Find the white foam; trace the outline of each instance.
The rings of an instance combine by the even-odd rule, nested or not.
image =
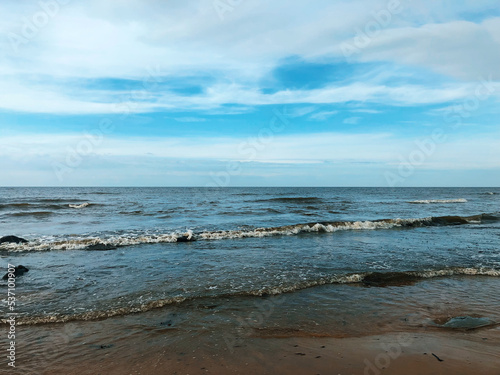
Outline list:
[[[331,233],[339,231],[356,230],[366,230],[389,229],[399,227],[421,226],[436,225],[440,218],[426,217],[427,218],[391,219],[368,221],[317,223],[301,224],[267,228],[259,228],[247,230],[207,231],[196,234],[189,230],[183,233],[175,232],[160,234],[125,234],[117,236],[100,237],[58,238],[53,237],[34,239],[27,243],[20,244],[8,243],[0,245],[0,249],[12,251],[27,251],[70,250],[84,249],[94,246],[101,245],[108,248],[143,244],[179,242],[179,237],[185,237],[188,241],[197,240],[215,240],[245,238],[258,238],[287,235],[296,235],[302,233]],[[481,223],[483,214],[471,217],[466,217],[457,223]],[[449,217],[443,217],[444,225]]]
[[[53,240],[38,239],[22,244],[9,243],[0,245],[2,249],[13,251],[38,251],[61,250],[82,250],[97,245],[101,245],[109,247],[116,247],[156,243],[172,243],[177,241],[178,233],[166,233],[168,234],[152,235],[145,235],[133,236],[127,235],[110,237],[106,238],[94,237],[80,238],[68,240],[67,239]]]
[[[366,221],[346,222],[332,223],[302,224],[291,226],[286,226],[274,228],[258,228],[253,230],[243,231],[239,230],[210,232],[204,232],[199,235],[199,238],[207,240],[215,240],[236,238],[261,237],[266,237],[280,235],[296,235],[300,233],[315,232],[321,232],[332,233],[337,231],[350,230],[364,230],[387,229],[409,225],[416,223],[431,223],[432,217],[417,219],[398,219],[379,221]]]
[[[466,203],[468,202],[465,198],[462,198],[458,199],[446,199],[426,200],[420,200],[410,201],[407,203],[416,204],[437,204],[456,203]]]
[[[72,208],[78,209],[83,208],[90,206],[90,203],[86,202],[79,205],[75,204],[69,204],[69,207]]]
[[[423,278],[430,278],[437,277],[458,275],[479,276],[489,276],[500,277],[500,270],[485,268],[473,268],[469,267],[467,268],[458,267],[454,268],[428,271],[415,272],[416,275]]]

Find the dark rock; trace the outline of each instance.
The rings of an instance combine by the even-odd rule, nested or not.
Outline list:
[[[176,242],[188,242],[195,241],[194,237],[191,235],[183,235],[178,237],[177,236]]]
[[[444,216],[440,217],[433,217],[431,222],[435,225],[456,225],[469,224],[469,222],[466,218],[458,216]],[[472,220],[473,217],[468,218]]]
[[[16,236],[10,235],[9,236],[5,236],[0,238],[0,244],[5,243],[17,243],[15,244],[24,243],[28,243],[28,241],[22,238]]]
[[[203,309],[214,309],[218,306],[216,305],[207,305],[202,304],[198,305],[198,308]]]
[[[453,317],[448,319],[444,322],[438,319],[436,320],[437,325],[443,328],[455,329],[460,330],[473,330],[481,328],[489,327],[498,326],[499,324],[489,318],[483,317],[459,316],[457,317]]]
[[[403,272],[388,272],[384,273],[378,272],[374,272],[364,277],[363,282],[365,285],[382,287],[387,286],[397,286],[410,285],[414,283],[420,279],[418,276]]]
[[[113,250],[117,248],[117,247],[112,245],[106,244],[95,244],[87,247],[86,250],[96,250],[100,251]]]
[[[23,275],[24,273],[29,271],[29,269],[22,265],[20,265],[15,267],[15,271],[13,272],[16,278],[17,277]],[[9,272],[3,276],[3,280],[7,280],[9,277]]]

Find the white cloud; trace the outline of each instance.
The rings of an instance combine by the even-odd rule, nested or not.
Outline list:
[[[322,133],[318,134],[278,135],[270,142],[257,149],[245,138],[190,138],[188,145],[184,138],[120,138],[109,135],[96,147],[89,149],[81,145],[87,138],[81,135],[51,135],[27,134],[20,136],[4,136],[0,138],[0,161],[3,171],[1,184],[5,186],[31,185],[36,186],[61,184],[71,186],[119,185],[125,186],[146,185],[205,185],[213,182],[214,176],[226,175],[230,162],[240,162],[241,172],[230,178],[230,185],[337,185],[386,186],[384,172],[396,172],[402,160],[407,160],[418,147],[413,141],[399,138],[387,133],[371,134]],[[436,145],[435,151],[416,167],[414,177],[404,183],[411,185],[447,185],[452,183],[490,186],[498,183],[500,164],[500,133],[470,136],[456,136]],[[71,164],[62,181],[57,178],[55,163],[65,166]],[[484,178],[468,183],[469,171],[482,171]],[[430,176],[431,180],[418,180],[422,176]],[[77,149],[86,150],[84,155],[76,153]]]
[[[96,93],[73,84],[68,88],[61,79],[82,80],[100,78],[142,79],[153,66],[160,66],[162,78],[187,76],[200,73],[213,75],[215,82],[206,87],[206,93],[190,96],[183,96],[168,92],[153,92],[148,100],[126,104],[136,112],[182,109],[213,109],[228,103],[247,105],[298,103],[321,104],[354,101],[404,105],[442,103],[462,98],[473,90],[470,83],[442,85],[438,83],[404,84],[396,87],[376,81],[349,82],[314,90],[281,91],[274,94],[262,94],[259,81],[286,57],[296,56],[313,61],[343,61],[341,43],[351,41],[357,30],[373,19],[373,13],[385,9],[388,3],[382,0],[330,1],[322,0],[312,3],[290,3],[283,0],[242,2],[221,21],[214,9],[212,0],[178,1],[152,1],[127,0],[126,5],[118,8],[102,1],[93,0],[85,3],[72,2],[64,6],[24,44],[14,51],[7,37],[0,41],[3,57],[0,61],[1,109],[43,113],[116,113],[117,92]],[[365,62],[382,61],[431,69],[441,74],[470,81],[492,74],[493,79],[498,79],[497,66],[500,59],[500,18],[491,18],[478,23],[456,20],[461,14],[493,6],[491,1],[467,1],[448,7],[427,0],[424,6],[403,3],[403,13],[394,16],[390,24],[353,58]],[[41,9],[38,3],[27,4],[6,0],[0,6],[0,33],[22,35],[25,18],[31,20]],[[54,82],[34,85],[30,77],[58,78]],[[425,8],[427,24],[421,25],[421,16],[414,16]]]
[[[150,156],[154,158],[221,160],[235,160],[243,162],[316,162],[321,161],[399,163],[401,158],[418,148],[413,140],[401,138],[389,133],[355,134],[329,132],[329,133],[284,135],[276,134],[259,142],[257,137],[190,137],[187,145],[185,138],[167,137],[119,137],[106,134],[98,143],[94,135],[94,145],[89,147],[91,137],[82,134],[49,134],[4,135],[0,139],[0,158],[16,158],[20,160],[32,160],[45,155],[55,160],[63,161],[71,152],[86,156],[93,155],[127,158]],[[454,135],[446,141],[436,145],[436,152],[426,160],[426,165],[454,166],[454,168],[463,168],[467,166],[486,167],[500,166],[500,133],[477,135]]]
[[[439,24],[428,24],[417,27],[392,28],[384,30],[357,54],[351,57],[360,61],[388,61],[400,64],[411,65],[430,69],[438,73],[468,81],[477,81],[481,78],[491,77],[495,80],[500,80],[500,76],[497,69],[500,58],[500,18],[492,18],[478,24],[466,21],[456,21]]]

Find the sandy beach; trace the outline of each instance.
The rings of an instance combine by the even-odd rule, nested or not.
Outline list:
[[[224,336],[219,333],[189,334],[173,338],[157,337],[151,340],[145,340],[145,335],[138,334],[112,341],[101,342],[103,331],[89,332],[104,328],[106,322],[86,322],[72,325],[72,330],[88,330],[84,335],[63,345],[53,343],[60,349],[50,353],[50,357],[43,370],[39,368],[37,373],[42,374],[126,374],[160,375],[169,374],[183,375],[194,374],[289,374],[293,375],[318,374],[395,374],[440,374],[467,375],[472,374],[499,375],[500,357],[498,350],[500,343],[500,328],[463,332],[427,330],[421,332],[388,332],[382,335],[338,338],[334,337],[312,337],[306,333],[288,334],[284,337],[248,337],[229,348]],[[49,328],[30,328],[42,335],[49,330],[52,337],[60,337],[65,325],[55,325]],[[20,357],[18,361],[36,367],[36,357],[31,359]]]

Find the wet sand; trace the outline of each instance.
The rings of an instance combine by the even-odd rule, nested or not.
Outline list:
[[[244,346],[237,348],[232,352],[214,353],[195,350],[185,359],[176,358],[166,359],[152,356],[150,366],[140,366],[130,373],[145,374],[286,374],[292,375],[315,374],[448,374],[499,374],[500,360],[497,349],[498,342],[486,344],[474,341],[480,337],[457,337],[452,335],[430,334],[411,335],[412,343],[404,348],[398,344],[403,335],[399,333],[359,338],[314,338],[258,339],[248,340]],[[104,373],[112,373],[108,366]],[[437,354],[440,361],[431,354]]]
[[[178,338],[177,342],[166,338],[163,345],[157,340],[149,342],[141,335],[133,335],[115,342],[101,343],[98,339],[100,333],[96,332],[81,339],[79,352],[54,353],[52,362],[46,363],[44,369],[38,368],[40,374],[120,374],[141,374],[145,375],[168,374],[288,374],[292,375],[313,374],[464,374],[498,375],[500,371],[500,355],[498,349],[500,342],[500,328],[466,332],[447,331],[409,332],[392,332],[381,335],[343,338],[327,337],[310,337],[306,335],[282,337],[249,337],[230,347],[223,336],[216,334],[196,334]],[[51,328],[57,331],[62,329],[62,324]]]

